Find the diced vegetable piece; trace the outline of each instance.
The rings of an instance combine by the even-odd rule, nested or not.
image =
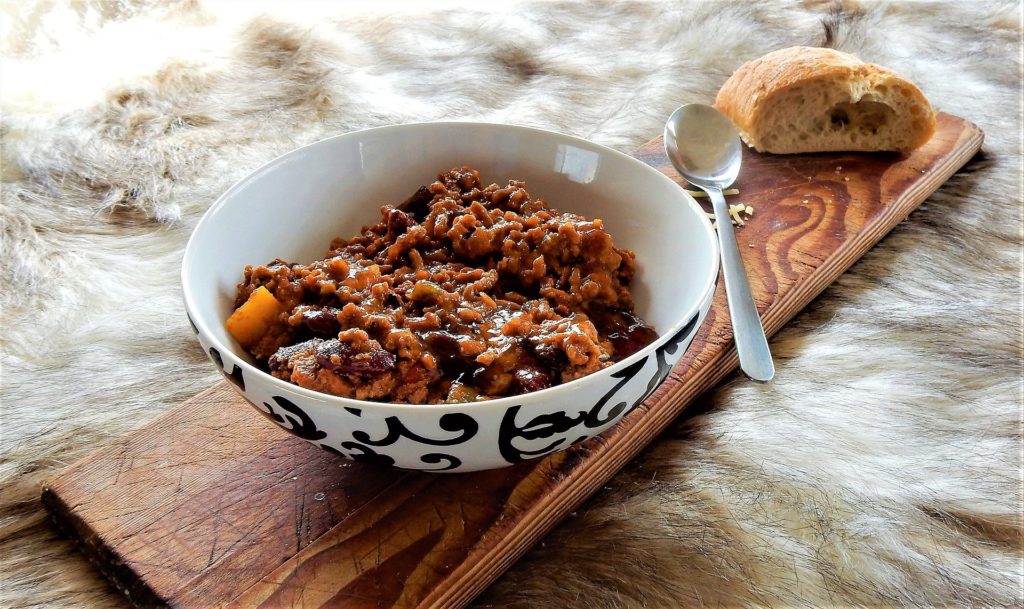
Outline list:
[[[454,383],[451,388],[448,396],[446,400],[447,403],[465,403],[474,402],[479,400],[479,394],[472,388],[458,383]]]
[[[267,333],[283,311],[283,306],[265,287],[261,286],[251,293],[247,301],[232,313],[226,322],[226,329],[242,346],[247,347],[256,343]]]
[[[446,293],[442,288],[435,283],[423,280],[425,281],[418,281],[414,286],[409,296],[414,302],[423,303],[436,303],[444,297]]]
[[[304,327],[313,334],[317,336],[328,337],[336,337],[340,329],[340,324],[337,318],[340,309],[332,307],[315,308],[313,307],[300,307],[301,311],[301,322]]]

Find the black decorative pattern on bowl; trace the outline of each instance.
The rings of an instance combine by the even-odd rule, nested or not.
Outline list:
[[[537,416],[523,423],[517,423],[517,416],[522,406],[513,406],[507,410],[500,425],[498,442],[500,454],[508,463],[516,463],[550,453],[588,438],[584,435],[571,442],[569,431],[582,427],[586,429],[599,429],[636,408],[666,379],[671,370],[666,360],[665,353],[674,354],[680,343],[695,331],[699,315],[695,315],[687,324],[656,350],[655,355],[658,366],[643,395],[633,402],[619,401],[602,416],[605,406],[647,365],[650,355],[613,374],[618,381],[590,410],[581,410],[574,417],[565,412],[550,413]],[[557,439],[539,448],[528,449],[516,447],[515,441],[519,439],[528,441],[553,437]]]
[[[213,347],[209,347],[209,354],[211,358],[225,377],[243,392],[245,391],[245,382],[242,370],[237,364],[232,364],[232,370],[229,372],[225,369],[223,359],[219,351]]]
[[[283,410],[299,418],[297,420],[287,414],[283,416],[277,413],[271,405],[264,401],[263,406],[267,409],[264,413],[268,418],[300,438],[311,441],[320,440],[326,438],[327,434],[317,428],[315,423],[302,409],[286,398],[274,396],[273,400]],[[283,425],[286,420],[290,426]]]
[[[280,427],[335,454],[355,461],[390,467],[402,466],[427,471],[448,471],[462,467],[465,456],[436,451],[438,447],[449,447],[453,453],[479,435],[481,423],[470,413],[446,413],[437,419],[435,431],[423,431],[422,414],[416,415],[416,432],[399,417],[394,415],[372,420],[365,417],[363,408],[343,407],[338,411],[350,415],[353,424],[345,426],[347,436],[332,440],[302,408],[287,398],[275,395],[268,401],[255,402],[257,410]],[[524,407],[521,403],[505,410],[498,427],[497,449],[505,463],[513,464],[560,450],[584,441],[601,429],[631,412],[647,399],[671,373],[670,355],[677,361],[679,348],[688,346],[698,330],[699,314],[695,316],[652,354],[612,374],[615,384],[590,407],[549,412],[519,421]],[[245,384],[241,369],[233,363],[231,373],[224,370],[224,362],[220,353],[212,346],[208,352],[222,372],[244,392]],[[626,388],[653,360],[654,370],[639,396],[636,387],[626,393]],[[410,464],[406,455],[419,454],[418,461],[428,467]]]

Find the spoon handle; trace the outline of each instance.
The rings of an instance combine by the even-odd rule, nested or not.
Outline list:
[[[728,212],[728,206],[720,189],[716,187],[702,187],[708,194],[713,205],[722,258],[724,279],[735,342],[737,348],[741,370],[752,380],[766,382],[773,378],[775,371],[767,340],[752,297],[744,266],[739,251],[731,218]]]

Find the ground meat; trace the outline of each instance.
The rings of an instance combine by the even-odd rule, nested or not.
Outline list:
[[[657,338],[654,330],[635,315],[629,286],[636,269],[633,252],[616,247],[600,221],[558,211],[531,197],[521,180],[483,186],[477,171],[464,167],[441,173],[435,182],[418,190],[400,206],[384,205],[379,223],[366,226],[353,239],[334,239],[325,257],[305,266],[277,259],[264,266],[246,266],[235,307],[244,304],[255,289],[265,286],[287,313],[248,351],[275,376],[313,390],[361,399],[414,403],[464,402],[535,391],[589,374],[631,355]]]

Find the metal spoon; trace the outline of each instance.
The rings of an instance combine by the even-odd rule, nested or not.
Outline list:
[[[713,204],[721,252],[727,297],[741,369],[752,380],[766,382],[772,379],[775,371],[767,340],[752,297],[744,267],[740,256],[732,223],[722,191],[733,183],[738,175],[741,163],[741,144],[737,132],[729,120],[711,106],[699,104],[687,104],[676,109],[667,121],[664,133],[664,143],[666,154],[677,171],[688,181],[706,192]]]

